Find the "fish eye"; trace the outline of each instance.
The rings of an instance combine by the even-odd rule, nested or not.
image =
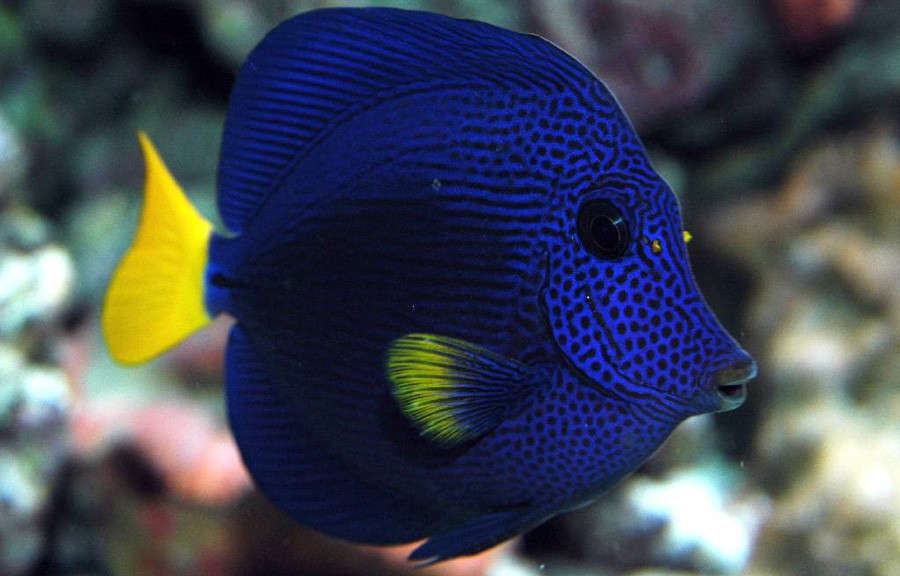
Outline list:
[[[628,225],[619,209],[609,201],[603,200],[590,200],[581,206],[577,218],[577,228],[579,239],[586,250],[595,256],[604,259],[616,259],[621,257],[629,247],[630,241],[630,234]]]

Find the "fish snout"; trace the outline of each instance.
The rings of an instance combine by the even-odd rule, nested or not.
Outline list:
[[[747,395],[747,383],[757,375],[757,363],[751,358],[745,357],[727,366],[715,370],[709,376],[709,381],[716,394],[718,403],[718,411],[727,411],[735,409],[744,403]]]

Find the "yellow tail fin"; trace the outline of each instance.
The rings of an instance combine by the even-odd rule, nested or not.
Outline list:
[[[147,136],[142,132],[138,134],[146,165],[145,196],[138,230],[132,244],[115,271],[106,294],[102,315],[102,328],[108,348],[115,361],[128,364],[142,363],[160,354],[209,322],[210,318],[205,309],[203,289],[209,239],[213,226],[197,212],[171,175]]]

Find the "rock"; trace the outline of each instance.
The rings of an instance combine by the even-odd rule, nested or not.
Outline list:
[[[120,257],[124,254],[137,226],[140,198],[137,190],[129,192],[111,190],[79,202],[67,212],[62,227],[66,245],[70,248],[80,278],[75,289],[75,298],[85,300],[99,305],[112,272]]]
[[[878,238],[858,228],[840,222],[818,228],[800,238],[792,249],[791,258],[803,266],[813,269],[819,274],[835,273],[861,302],[892,311],[887,315],[900,320],[900,294],[897,289],[900,284],[900,247],[893,238]]]
[[[876,233],[866,241],[857,231],[850,235],[860,239],[854,243],[895,242],[900,234],[895,220],[887,221],[900,204],[900,193],[896,192],[895,182],[900,182],[900,154],[897,147],[896,127],[889,123],[874,121],[871,126],[844,137],[829,138],[797,154],[782,182],[773,186],[774,193],[751,195],[720,205],[718,209],[705,211],[701,223],[701,237],[706,236],[719,249],[728,251],[727,256],[757,271],[772,267],[774,252],[784,256],[789,249],[795,250],[793,263],[801,274],[819,273],[815,266],[826,265],[803,259],[813,254],[805,248],[790,247],[785,240],[818,225],[828,224],[830,232],[820,233],[819,247],[829,242],[830,251],[843,250],[841,226],[829,221],[837,207],[858,212],[865,210],[877,225],[864,231]]]
[[[537,576],[542,572],[538,565],[534,565],[511,555],[506,556],[502,556],[495,562],[491,566],[486,572],[486,576]]]
[[[779,412],[778,418],[771,418],[760,438],[760,449],[770,466],[786,468],[778,476],[786,482],[784,495],[778,498],[773,509],[772,522],[766,527],[762,542],[770,548],[766,555],[769,567],[792,574],[800,561],[809,573],[832,575],[860,573],[888,576],[896,573],[900,536],[896,520],[900,515],[900,405],[895,381],[895,393],[892,401],[878,407],[849,407],[834,398],[823,398],[814,403]]]
[[[14,128],[4,116],[0,113],[0,203],[6,201],[12,196],[13,188],[20,184],[27,169],[27,160],[23,144]]]
[[[900,66],[895,65],[900,59],[900,37],[895,32],[895,28],[873,32],[872,36],[849,41],[833,54],[828,62],[811,72],[812,76],[800,85],[794,87],[787,101],[781,107],[784,120],[756,137],[741,139],[738,144],[723,147],[691,178],[691,188],[699,195],[709,198],[774,184],[772,177],[782,172],[788,159],[794,158],[798,150],[811,141],[818,130],[835,123],[838,119],[872,110],[888,109],[900,94]],[[896,14],[884,20],[896,20]],[[846,86],[854,86],[854,90],[846,90]],[[871,3],[873,9],[879,3]]]
[[[861,0],[777,0],[773,4],[783,26],[794,41],[802,44],[819,42],[827,38],[848,25],[860,6]]]
[[[47,512],[53,480],[65,456],[65,425],[72,400],[70,387],[61,371],[52,367],[32,365],[13,347],[0,343],[0,574],[23,574],[31,565],[39,553],[43,542],[42,519]]]
[[[527,561],[512,555],[501,555],[488,569],[486,576],[611,576],[622,573],[618,571],[608,571],[588,564],[560,558],[554,558],[539,562]]]
[[[803,153],[773,192],[737,202],[712,215],[701,228],[701,238],[715,247],[728,247],[730,259],[741,262],[757,285],[745,318],[749,340],[759,342],[757,356],[762,375],[757,389],[765,389],[765,409],[759,412],[753,465],[772,502],[770,519],[763,527],[750,570],[759,572],[826,575],[860,574],[893,575],[900,560],[897,522],[900,512],[899,484],[900,412],[900,324],[897,320],[900,276],[900,228],[895,224],[900,201],[894,188],[898,171],[897,124],[879,120],[840,136],[825,137]]]
[[[538,554],[540,561],[547,564],[549,574],[556,574],[557,558],[579,558],[579,565],[619,573],[655,566],[714,573],[741,573],[749,564],[755,549],[756,537],[768,516],[771,503],[742,466],[723,459],[711,415],[690,419],[681,425],[663,447],[634,475],[587,507],[554,519],[550,527],[538,529],[547,538],[553,537],[566,544],[552,555]]]
[[[448,3],[441,0],[397,0],[393,1],[365,0],[350,3],[339,0],[296,0],[284,3],[203,0],[200,4],[199,14],[205,35],[212,50],[233,69],[237,70],[251,50],[269,30],[288,17],[310,10],[351,5],[356,6],[393,6],[406,9],[430,10],[462,18],[474,18],[506,27],[518,28],[522,6],[509,0],[490,2],[479,2],[469,1]]]
[[[864,316],[858,308],[848,306],[838,295],[830,297],[810,298],[798,297],[789,305],[771,338],[768,352],[769,366],[777,383],[785,386],[792,395],[813,394],[846,394],[869,366],[887,350],[892,341],[891,327],[881,319]]]
[[[36,213],[22,205],[13,204],[0,212],[0,245],[14,251],[23,252],[28,252],[36,249],[50,240],[50,226],[48,222]]]
[[[59,142],[69,129],[67,113],[55,107],[48,94],[48,88],[46,79],[38,67],[35,66],[24,70],[16,69],[12,81],[2,87],[0,105],[4,114],[24,140],[28,142],[30,150],[37,144],[42,144],[48,141]],[[28,160],[29,165],[40,160],[32,149],[31,156]],[[59,171],[65,165],[57,165],[53,171]]]
[[[143,454],[150,459],[165,479],[168,485],[179,497],[206,505],[222,505],[231,502],[250,486],[250,480],[230,432],[214,423],[204,407],[183,402],[158,403],[135,411],[128,415],[133,441]]]
[[[237,70],[251,50],[277,22],[267,19],[261,9],[261,3],[249,2],[208,0],[201,3],[201,17],[205,33],[213,50],[225,60],[233,69]]]
[[[230,432],[210,415],[210,410],[201,403],[183,398],[151,401],[152,397],[140,399],[133,389],[129,398],[119,393],[90,400],[79,406],[72,419],[72,434],[77,455],[94,460],[101,458],[117,446],[122,444],[133,446],[163,480],[167,488],[183,500],[207,506],[224,506],[233,502],[250,487],[250,481]]]
[[[703,572],[733,574],[742,572],[749,563],[753,553],[757,534],[768,517],[771,502],[760,491],[752,490],[741,480],[743,476],[735,466],[721,462],[710,461],[703,465],[674,469],[659,478],[636,477],[597,503],[577,534],[569,535],[582,541],[581,547],[591,565],[621,570],[652,566],[665,566]]]
[[[36,362],[30,353],[46,362],[54,356],[53,324],[68,302],[75,275],[74,268],[66,250],[60,246],[48,243],[53,231],[48,222],[24,206],[0,202],[0,574],[23,574],[29,571],[45,543],[44,522],[49,510],[54,481],[67,456],[66,443],[67,420],[74,400],[73,390],[64,372],[56,366]]]
[[[361,0],[350,2],[343,0],[293,0],[286,16],[302,11],[324,8],[347,6],[384,6],[405,9],[431,11],[459,18],[477,19],[507,28],[517,29],[521,26],[523,14],[527,10],[523,3],[513,0],[500,0],[493,2],[484,2],[477,0],[463,0],[455,2],[448,2],[444,0]]]
[[[652,541],[650,560],[674,566],[688,567],[705,572],[732,574],[742,573],[750,561],[758,532],[768,517],[771,504],[768,498],[759,493],[746,493],[741,485],[739,472],[730,466],[713,463],[707,466],[673,471],[661,480],[644,479],[630,483],[626,490],[626,498],[638,524],[661,525],[662,529]]]
[[[19,351],[11,346],[0,343],[0,428],[6,435],[19,440],[29,440],[29,434],[37,433],[46,428],[53,429],[59,428],[65,423],[72,399],[69,385],[61,371],[52,367],[29,364]]]
[[[739,55],[756,36],[760,21],[746,3],[697,0],[683,2],[646,4],[626,0],[580,1],[567,4],[565,10],[554,0],[536,0],[533,9],[539,31],[579,58],[609,86],[639,128],[669,112],[682,109],[700,100],[736,69]]]
[[[0,72],[10,63],[7,60],[13,57],[18,57],[24,46],[21,21],[18,15],[11,9],[4,6],[0,6]]]
[[[895,245],[900,242],[900,229],[897,225],[895,209],[900,205],[900,129],[888,122],[876,122],[867,132],[861,143],[860,164],[860,185],[877,226],[877,231],[881,236],[894,240]]]
[[[39,38],[72,47],[85,48],[98,40],[111,22],[114,11],[109,0],[30,0],[24,3],[24,22],[26,22],[29,34]]]
[[[48,320],[56,315],[67,301],[74,281],[74,268],[68,253],[60,246],[48,245],[27,254],[22,254],[0,248],[0,337],[9,337],[18,332],[26,323]]]
[[[39,478],[35,478],[32,470],[29,470],[20,455],[0,449],[0,538],[4,544],[0,548],[0,569],[6,574],[24,574],[40,551],[41,539],[40,528],[38,524],[39,514],[45,502],[46,492],[40,485]]]

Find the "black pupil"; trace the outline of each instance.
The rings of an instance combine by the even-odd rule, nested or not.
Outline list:
[[[624,255],[628,248],[630,241],[629,226],[616,206],[605,200],[598,199],[589,201],[582,206],[578,214],[577,227],[580,240],[585,249],[595,256],[605,259],[617,259]]]
[[[621,226],[621,218],[615,218],[605,214],[601,214],[594,218],[591,223],[590,230],[591,235],[595,243],[600,247],[611,252],[615,251],[620,241],[620,237],[619,226]]]

